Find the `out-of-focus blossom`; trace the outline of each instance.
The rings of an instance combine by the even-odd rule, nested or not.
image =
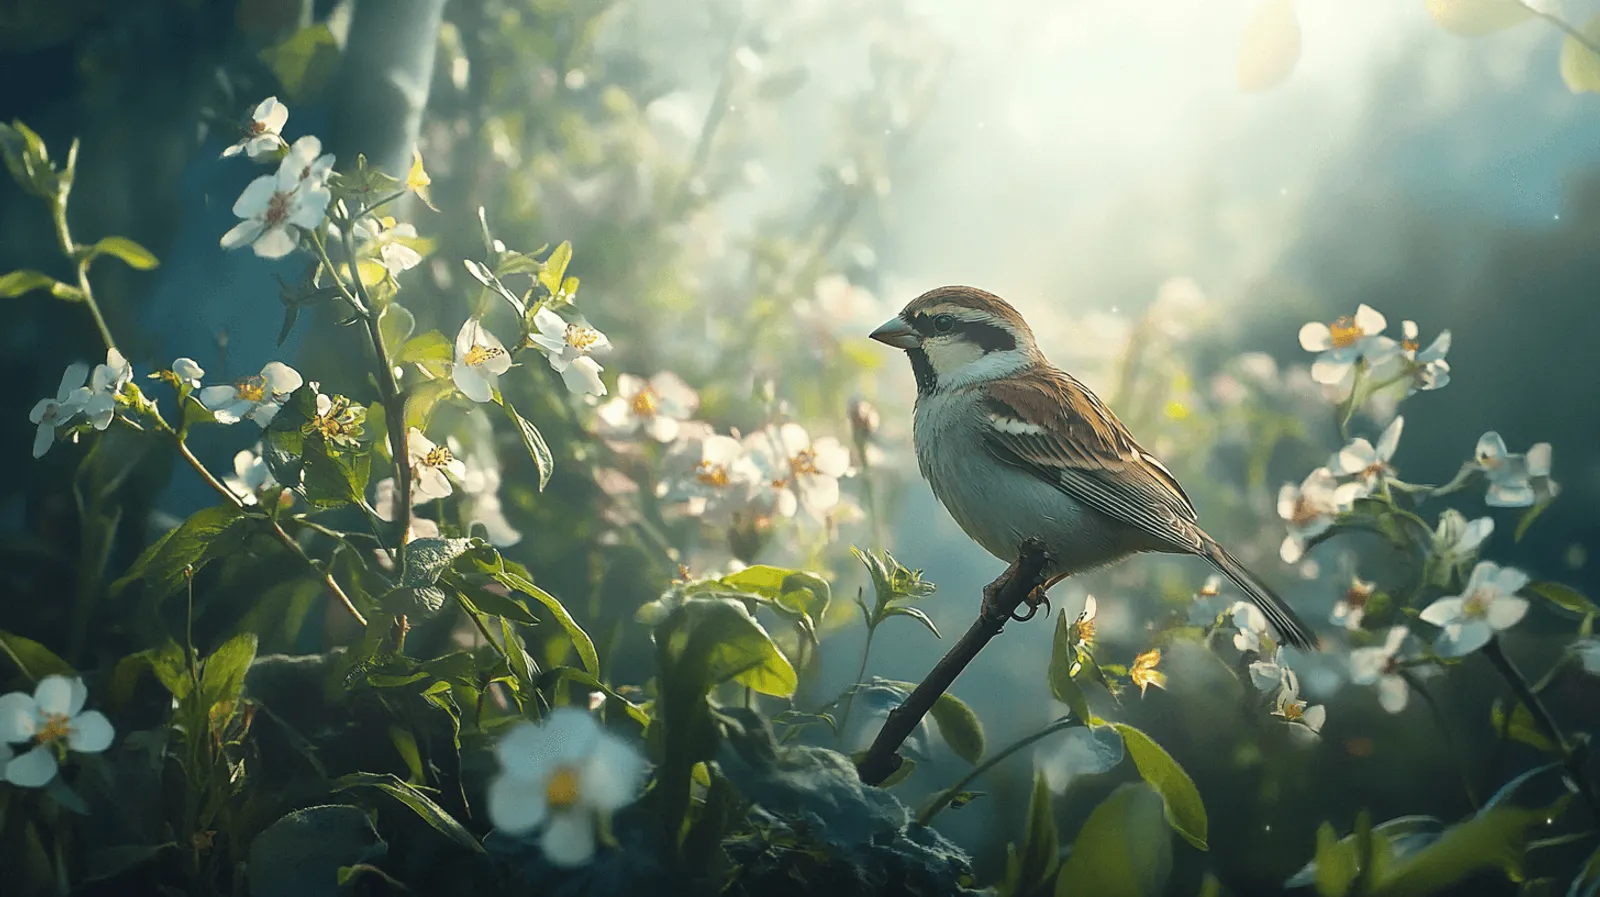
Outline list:
[[[1299,342],[1306,351],[1320,353],[1312,365],[1312,377],[1318,383],[1328,385],[1340,384],[1349,376],[1355,363],[1364,358],[1373,363],[1393,356],[1394,344],[1381,336],[1387,325],[1385,316],[1362,303],[1353,317],[1341,317],[1330,323],[1312,322],[1305,324],[1299,332]]]
[[[20,787],[42,787],[56,777],[61,757],[67,749],[80,753],[99,753],[110,747],[115,732],[108,719],[98,711],[83,711],[88,691],[80,678],[52,675],[40,679],[32,695],[17,691],[0,696],[0,742],[33,744],[31,749],[7,762],[4,769],[4,779]]]
[[[1494,520],[1488,517],[1477,518],[1469,522],[1461,513],[1453,509],[1448,509],[1441,513],[1432,541],[1431,551],[1441,562],[1453,567],[1460,567],[1474,559],[1483,543],[1494,531]]]
[[[1587,674],[1600,676],[1600,639],[1592,636],[1575,642],[1570,649],[1579,661],[1582,668]]]
[[[223,150],[221,156],[225,158],[244,153],[253,161],[270,160],[285,143],[281,134],[288,117],[288,108],[274,96],[265,99],[254,108],[247,123],[241,129],[243,133],[239,141]]]
[[[296,141],[282,161],[276,174],[258,177],[248,185],[233,206],[233,213],[243,220],[220,238],[223,249],[235,249],[251,243],[256,256],[275,259],[288,255],[298,246],[302,231],[316,228],[322,221],[332,196],[326,182],[334,160],[332,155],[320,155],[320,140],[313,136],[305,136]]]
[[[1258,660],[1249,664],[1248,669],[1252,684],[1261,692],[1269,692],[1283,685],[1290,674],[1284,655],[1284,648],[1279,645],[1273,653],[1270,660]]]
[[[1220,575],[1210,575],[1190,603],[1187,614],[1187,622],[1191,625],[1209,627],[1217,624],[1219,619],[1225,612],[1231,615],[1233,611],[1233,604],[1226,601],[1221,593],[1222,580]]]
[[[1140,688],[1141,698],[1145,694],[1147,687],[1152,685],[1162,689],[1166,688],[1168,679],[1167,674],[1156,669],[1161,657],[1161,652],[1157,647],[1146,652],[1139,654],[1129,668],[1129,679]]]
[[[761,471],[766,490],[758,492],[758,499],[768,501],[772,507],[763,509],[782,517],[792,517],[798,508],[804,508],[817,522],[825,521],[827,512],[839,503],[840,495],[838,479],[851,474],[849,451],[832,436],[813,440],[800,424],[788,422],[776,427],[767,427],[748,436],[744,441],[751,458]]]
[[[1380,704],[1390,714],[1400,713],[1408,703],[1409,689],[1406,680],[1400,673],[1401,651],[1410,633],[1405,626],[1390,627],[1382,646],[1356,648],[1350,652],[1351,682],[1361,685],[1376,685]]]
[[[657,490],[659,497],[684,503],[684,512],[712,524],[722,524],[748,504],[758,483],[762,482],[762,472],[739,440],[727,435],[714,433],[707,425],[699,424],[692,427],[686,426],[669,453],[664,465],[672,474],[662,481]]]
[[[591,714],[577,708],[565,707],[552,710],[542,723],[522,722],[510,729],[495,746],[500,770],[488,785],[487,812],[495,827],[515,837],[542,827],[539,844],[546,858],[557,866],[573,867],[589,863],[596,849],[596,824],[636,800],[648,767],[642,754],[627,742],[603,730]]]
[[[1550,443],[1543,442],[1533,445],[1526,454],[1509,453],[1503,440],[1497,432],[1489,431],[1481,437],[1475,449],[1475,463],[1486,475],[1489,483],[1484,502],[1491,507],[1524,507],[1534,504],[1541,496],[1552,497],[1559,491],[1550,478],[1552,449]]]
[[[89,394],[85,397],[80,393],[81,398],[80,411],[96,430],[105,430],[115,417],[116,398],[132,380],[133,374],[131,365],[117,349],[113,348],[107,350],[107,362],[95,366],[90,375],[88,386]]]
[[[1110,726],[1082,726],[1067,729],[1035,752],[1034,765],[1044,776],[1047,787],[1055,794],[1064,793],[1073,780],[1081,776],[1096,775],[1108,771],[1121,763],[1125,756],[1125,745],[1119,733]]]
[[[528,337],[530,343],[538,348],[545,354],[552,369],[560,373],[567,388],[575,394],[606,395],[606,388],[598,376],[602,368],[591,354],[609,348],[610,341],[602,332],[582,322],[569,322],[548,308],[542,308],[535,314],[534,323],[537,331]]]
[[[1285,483],[1280,490],[1277,505],[1278,514],[1288,525],[1288,533],[1280,548],[1280,557],[1286,563],[1294,563],[1303,556],[1307,542],[1326,532],[1334,523],[1338,515],[1348,510],[1356,499],[1364,495],[1365,491],[1360,483],[1339,484],[1329,468],[1317,468],[1298,487]]]
[[[376,220],[364,218],[354,226],[354,235],[361,244],[374,248],[383,267],[393,276],[416,267],[422,260],[421,254],[406,241],[417,239],[418,235],[414,225],[407,223],[397,223],[391,216]]]
[[[617,385],[617,395],[602,405],[597,411],[601,434],[614,437],[629,436],[641,431],[657,442],[668,443],[676,438],[682,422],[690,419],[698,408],[699,399],[694,390],[677,375],[669,371],[662,371],[647,379],[628,373],[619,374]]]
[[[88,398],[88,390],[82,388],[89,374],[89,366],[81,362],[71,364],[65,369],[55,397],[41,399],[30,412],[29,420],[37,426],[32,452],[34,458],[42,457],[53,444],[58,428],[64,426],[82,410],[82,403]]]
[[[454,363],[452,367],[452,379],[459,390],[472,401],[482,403],[490,401],[500,376],[506,373],[512,366],[512,359],[502,343],[483,326],[480,318],[474,317],[468,319],[459,331],[454,346]]]
[[[1408,394],[1442,388],[1450,383],[1450,365],[1445,358],[1451,346],[1451,332],[1443,329],[1427,348],[1419,348],[1417,323],[1406,319],[1402,324],[1403,339],[1400,344],[1400,356],[1406,363],[1409,376]]]
[[[231,386],[212,386],[201,389],[198,394],[198,401],[211,412],[219,424],[234,424],[247,417],[264,428],[269,425],[288,396],[303,385],[303,379],[298,372],[283,363],[274,361],[265,365],[258,374],[242,378]]]
[[[1270,633],[1265,615],[1254,604],[1243,601],[1237,601],[1228,609],[1236,630],[1233,640],[1236,649],[1242,652],[1254,652],[1258,654],[1269,655],[1275,651],[1276,644]]]
[[[398,491],[394,478],[390,477],[378,482],[374,488],[374,497],[372,506],[379,519],[392,523],[397,517]],[[407,542],[420,538],[437,538],[442,534],[437,522],[431,519],[417,516],[413,513],[406,538]],[[376,552],[380,559],[388,559],[388,554],[380,550]]]
[[[1180,341],[1188,338],[1202,325],[1212,309],[1211,304],[1199,286],[1193,279],[1179,276],[1170,278],[1162,283],[1147,314],[1150,326],[1171,340]]]
[[[235,454],[233,461],[234,473],[223,477],[223,483],[246,505],[253,505],[257,503],[262,492],[277,484],[262,456],[259,443],[255,449],[244,449]]]
[[[1354,439],[1337,454],[1334,460],[1339,474],[1353,477],[1362,484],[1367,494],[1376,491],[1385,479],[1393,475],[1394,469],[1391,462],[1398,445],[1404,422],[1404,417],[1396,417],[1384,430],[1375,446],[1362,436]]]
[[[1436,652],[1443,657],[1459,657],[1478,650],[1497,632],[1509,628],[1521,620],[1527,611],[1529,602],[1515,594],[1530,581],[1526,574],[1514,568],[1503,568],[1489,561],[1481,561],[1475,567],[1462,595],[1437,599],[1421,612],[1421,619],[1444,630],[1433,646]]]
[[[817,279],[812,295],[794,302],[792,309],[801,327],[809,332],[836,340],[850,340],[863,338],[890,313],[871,291],[853,284],[842,274],[829,274]]]
[[[465,477],[465,463],[454,455],[449,447],[433,443],[417,427],[410,427],[407,436],[407,457],[412,473],[416,503],[445,498],[453,494],[452,478],[459,481]]]
[[[1363,580],[1358,577],[1352,577],[1351,584],[1344,595],[1335,604],[1330,615],[1330,621],[1351,631],[1355,631],[1361,629],[1366,610],[1366,605],[1375,592],[1375,582]]]
[[[1321,705],[1310,705],[1299,697],[1300,688],[1297,676],[1286,667],[1283,671],[1282,685],[1276,697],[1274,715],[1287,721],[1303,737],[1313,737],[1318,736],[1326,720],[1326,708]]]

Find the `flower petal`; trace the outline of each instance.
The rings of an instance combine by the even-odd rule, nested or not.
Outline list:
[[[22,742],[30,740],[37,732],[37,705],[33,697],[23,692],[12,692],[0,696],[0,742]]]
[[[276,179],[269,175],[263,175],[253,179],[238,198],[232,208],[233,214],[241,218],[252,219],[260,218],[267,210],[276,189]]]
[[[105,715],[98,711],[88,711],[77,716],[73,719],[69,733],[68,746],[75,751],[85,753],[98,753],[110,746],[114,737],[114,729]]]
[[[1379,459],[1386,462],[1391,460],[1396,451],[1403,428],[1404,420],[1403,416],[1397,416],[1386,428],[1380,437],[1376,450],[1377,455]]]
[[[556,866],[573,867],[584,865],[592,859],[595,849],[594,819],[586,812],[569,812],[554,814],[540,840],[540,845],[547,859]]]
[[[1354,321],[1364,334],[1369,335],[1381,334],[1387,325],[1386,317],[1366,304],[1360,304],[1354,317]]]
[[[64,676],[52,675],[41,679],[35,688],[34,699],[39,711],[44,714],[69,716],[75,711],[72,706],[74,697],[74,680]],[[81,688],[81,680],[77,682]]]
[[[604,812],[612,812],[630,804],[638,797],[646,769],[645,760],[638,750],[618,737],[607,734],[601,736],[591,751],[585,764],[582,776],[584,801],[589,805]]]
[[[251,243],[259,237],[266,227],[265,222],[259,219],[251,219],[243,220],[224,234],[220,241],[220,247],[230,250],[240,248]]]
[[[1451,657],[1460,657],[1477,650],[1487,643],[1493,634],[1493,629],[1483,620],[1472,620],[1456,625],[1453,629],[1447,629],[1444,635],[1436,643],[1435,647],[1442,656]]]
[[[1377,647],[1365,647],[1352,650],[1349,659],[1352,683],[1360,685],[1369,685],[1377,682],[1388,660],[1388,656],[1384,649]]]
[[[1317,383],[1325,385],[1337,385],[1351,372],[1353,362],[1349,359],[1334,358],[1331,353],[1326,353],[1313,362],[1311,370],[1312,379]]]
[[[1525,599],[1513,596],[1496,598],[1489,603],[1486,614],[1486,621],[1490,627],[1497,631],[1509,628],[1519,622],[1525,616],[1530,603]]]
[[[1424,621],[1437,626],[1443,627],[1458,619],[1461,615],[1463,603],[1463,599],[1458,596],[1437,599],[1421,612],[1420,617]]]
[[[1480,464],[1486,460],[1504,458],[1508,453],[1505,443],[1499,434],[1495,431],[1488,431],[1481,436],[1476,446],[1474,455]]]
[[[1396,675],[1387,675],[1378,680],[1377,688],[1378,699],[1381,707],[1388,713],[1395,714],[1402,712],[1408,703],[1409,691],[1407,683],[1403,677]]]
[[[11,783],[20,787],[35,788],[42,787],[55,778],[59,767],[53,751],[46,745],[42,744],[6,763],[3,777]]]
[[[1327,324],[1320,322],[1311,322],[1304,325],[1300,330],[1298,336],[1299,342],[1306,351],[1315,352],[1322,352],[1332,347],[1331,331]]]
[[[541,779],[530,780],[503,774],[491,780],[487,789],[487,811],[491,822],[496,828],[513,835],[519,835],[528,832],[545,821],[547,814],[546,783]]]
[[[268,229],[254,241],[253,250],[256,256],[267,259],[278,259],[290,254],[298,245],[297,232],[286,226],[276,226]]]
[[[491,385],[488,379],[482,375],[472,366],[458,362],[452,366],[452,379],[459,390],[468,398],[477,403],[484,403],[490,401],[492,397]]]

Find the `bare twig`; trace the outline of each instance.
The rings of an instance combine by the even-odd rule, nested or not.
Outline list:
[[[860,780],[872,786],[882,783],[900,767],[903,761],[898,752],[900,746],[964,669],[993,637],[998,635],[1018,605],[1045,582],[1044,571],[1047,559],[1043,542],[1029,538],[1021,547],[1018,559],[984,589],[984,609],[969,629],[916,688],[904,703],[890,712],[884,725],[857,767]]]

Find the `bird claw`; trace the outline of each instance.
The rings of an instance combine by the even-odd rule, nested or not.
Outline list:
[[[1013,621],[1025,622],[1035,617],[1041,604],[1044,608],[1047,616],[1051,613],[1052,606],[1046,592],[1046,586],[1042,585],[1028,595],[1025,600],[1027,607],[1027,613],[1019,615],[1013,611],[1009,616]]]

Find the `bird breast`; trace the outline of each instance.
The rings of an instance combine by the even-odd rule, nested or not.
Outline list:
[[[1126,529],[1032,474],[1000,460],[987,446],[984,430],[988,425],[979,407],[980,395],[973,390],[920,396],[915,411],[913,437],[920,470],[937,498],[967,535],[995,557],[1008,563],[1016,559],[1023,541],[1034,535],[1044,540],[1052,559],[1047,575],[1076,573],[1119,560],[1134,551]]]

